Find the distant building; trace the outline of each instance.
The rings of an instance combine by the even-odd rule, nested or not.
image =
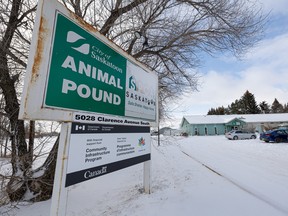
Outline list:
[[[179,136],[181,134],[181,130],[177,129],[173,129],[169,127],[163,127],[165,128],[161,128],[159,131],[160,134],[171,136]]]
[[[189,134],[187,135],[224,135],[225,133],[234,129],[240,129],[249,131],[260,132],[266,131],[271,129],[276,128],[282,125],[288,125],[288,113],[280,114],[250,114],[228,115],[192,115],[183,117],[180,125],[181,131]]]

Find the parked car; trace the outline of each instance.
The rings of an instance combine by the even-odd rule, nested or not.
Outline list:
[[[282,129],[274,129],[276,130],[271,130],[261,133],[259,139],[266,142],[277,142],[275,143],[283,142],[287,142],[288,140],[288,134],[286,130]]]
[[[152,131],[151,134],[151,136],[158,136],[159,135],[158,131]]]
[[[227,138],[230,140],[247,139],[256,139],[257,135],[253,132],[251,132],[240,130],[233,130],[231,131],[226,133],[225,136]]]

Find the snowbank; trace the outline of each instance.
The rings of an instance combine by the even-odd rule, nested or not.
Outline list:
[[[231,141],[222,136],[212,136],[208,137],[162,137],[161,146],[157,146],[156,140],[153,141],[152,154],[152,194],[142,194],[143,164],[137,165],[79,184],[70,187],[67,208],[67,216],[124,216],[128,215],[139,216],[157,216],[161,215],[170,216],[180,215],[215,216],[253,216],[257,215],[266,216],[281,216],[288,215],[288,208],[287,204],[288,196],[288,147],[288,143],[272,144],[263,143],[259,139]],[[29,216],[49,216],[51,200],[48,201],[19,207],[13,211],[14,215]],[[0,212],[5,208],[1,207]]]

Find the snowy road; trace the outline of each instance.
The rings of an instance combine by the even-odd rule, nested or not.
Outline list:
[[[288,143],[282,143],[277,144],[269,143],[264,143],[258,139],[254,140],[243,140],[231,141],[222,136],[216,136],[212,139],[201,137],[193,137],[193,139],[189,139],[185,142],[181,142],[180,149],[191,158],[197,161],[229,181],[236,186],[259,199],[278,210],[288,215]]]

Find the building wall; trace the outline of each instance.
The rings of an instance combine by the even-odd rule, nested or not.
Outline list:
[[[238,120],[232,121],[227,125],[223,123],[215,124],[189,124],[187,120],[184,119],[183,123],[182,124],[181,131],[184,132],[188,133],[188,135],[193,136],[197,135],[202,136],[208,135],[206,136],[213,135],[223,135],[227,132],[233,129],[237,126],[238,129],[242,129],[245,123],[241,121],[239,122]]]
[[[186,133],[191,136],[192,135],[194,135],[192,131],[193,131],[193,125],[189,124],[187,120],[184,118],[183,117],[180,129],[182,133]]]
[[[210,135],[223,135],[227,132],[233,129],[233,127],[231,126],[227,126],[224,124],[188,124],[188,122],[186,122],[185,126],[181,126],[181,131],[184,132],[188,133],[188,135],[193,136],[197,135],[201,136]],[[260,133],[269,129],[275,128],[279,126],[281,124],[273,123],[275,124],[270,124],[266,123],[264,124],[248,123],[244,125],[237,125],[238,129],[242,129],[255,132],[255,131]]]
[[[225,133],[225,125],[223,124],[198,124],[192,125],[193,124],[189,125],[185,125],[185,132],[186,132],[190,135],[197,135],[201,136],[206,135],[224,135]],[[183,126],[182,129],[183,131]]]

